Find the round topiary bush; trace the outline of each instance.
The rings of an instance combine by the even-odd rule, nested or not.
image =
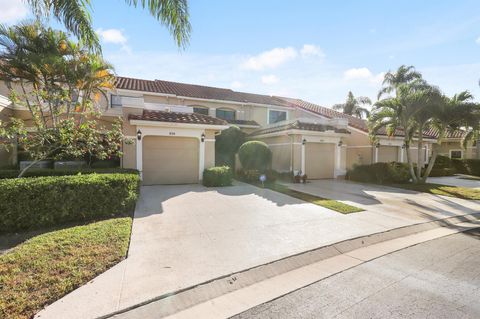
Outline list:
[[[272,158],[272,153],[267,144],[263,142],[257,141],[248,141],[240,146],[238,153],[239,158],[242,165],[243,169],[248,170],[257,170],[263,173],[270,167]]]

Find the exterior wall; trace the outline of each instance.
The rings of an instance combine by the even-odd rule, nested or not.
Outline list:
[[[213,130],[206,130],[205,135],[205,168],[214,167],[215,165],[215,131]]]
[[[351,169],[355,165],[364,165],[373,163],[373,153],[374,147],[373,147],[367,134],[362,133],[355,130],[351,130],[351,134],[345,138],[346,150],[346,168]]]
[[[272,152],[272,169],[282,172],[286,172],[291,171],[292,147],[292,141],[293,137],[287,136],[279,136],[277,137],[272,137],[260,139],[268,145]]]
[[[398,151],[399,147],[397,146],[387,146],[381,145],[378,149],[378,162],[397,162],[399,159],[399,155]]]
[[[477,157],[476,146],[473,145],[470,141],[467,145],[466,149],[463,148],[460,140],[456,140],[458,141],[444,141],[440,146],[436,146],[438,150],[438,154],[444,156],[450,157],[450,150],[461,150],[463,154],[463,158],[466,159],[476,159]]]

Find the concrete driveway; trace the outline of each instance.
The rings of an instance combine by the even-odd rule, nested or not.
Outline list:
[[[87,284],[48,307],[38,315],[42,318],[95,318],[148,301],[156,297],[190,287],[206,281],[339,241],[442,217],[472,213],[480,211],[480,204],[476,202],[443,198],[425,194],[420,195],[402,191],[345,182],[324,181],[294,186],[311,193],[327,194],[332,198],[344,200],[368,210],[355,214],[345,215],[268,190],[261,189],[241,183],[231,187],[219,188],[208,188],[198,185],[170,186],[142,186],[140,199],[136,209],[128,258]],[[401,201],[409,203],[396,208]]]
[[[475,177],[474,176],[464,175],[460,175],[459,173],[459,175],[439,177],[429,177],[428,180],[429,183],[443,184],[446,185],[464,187],[471,188],[480,189],[480,179],[475,179]]]

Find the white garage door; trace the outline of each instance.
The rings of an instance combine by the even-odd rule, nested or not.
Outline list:
[[[162,184],[181,184],[198,183],[199,179],[199,143],[197,139],[180,137],[168,137],[146,136],[143,140],[143,182],[145,185]]]
[[[335,144],[317,143],[307,143],[305,146],[305,168],[308,179],[318,179],[333,178],[334,176]]]

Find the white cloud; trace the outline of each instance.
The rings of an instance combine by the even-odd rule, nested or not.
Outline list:
[[[301,50],[300,51],[301,55],[305,57],[308,56],[314,56],[321,57],[325,57],[325,55],[319,46],[314,45],[310,44],[304,44]]]
[[[474,41],[478,44],[480,44],[480,37],[479,37]]]
[[[127,39],[121,30],[117,29],[108,29],[104,30],[100,28],[96,30],[103,42],[108,43],[119,44],[124,45],[127,43]]]
[[[242,65],[244,69],[255,70],[273,69],[285,63],[294,59],[298,56],[297,50],[292,47],[288,47],[284,48],[275,48],[269,51],[266,51],[250,58]]]
[[[0,23],[14,23],[19,20],[24,19],[29,13],[28,9],[23,0],[0,0]]]
[[[267,85],[276,83],[280,80],[274,75],[265,75],[261,77],[261,81],[263,84],[267,84]]]
[[[349,69],[344,72],[344,79],[348,81],[360,80],[367,81],[373,84],[378,84],[382,82],[385,73],[381,72],[375,75],[368,68],[364,67],[360,68],[355,68]]]
[[[240,89],[245,85],[242,82],[238,81],[233,81],[230,85],[231,89],[236,90]]]

